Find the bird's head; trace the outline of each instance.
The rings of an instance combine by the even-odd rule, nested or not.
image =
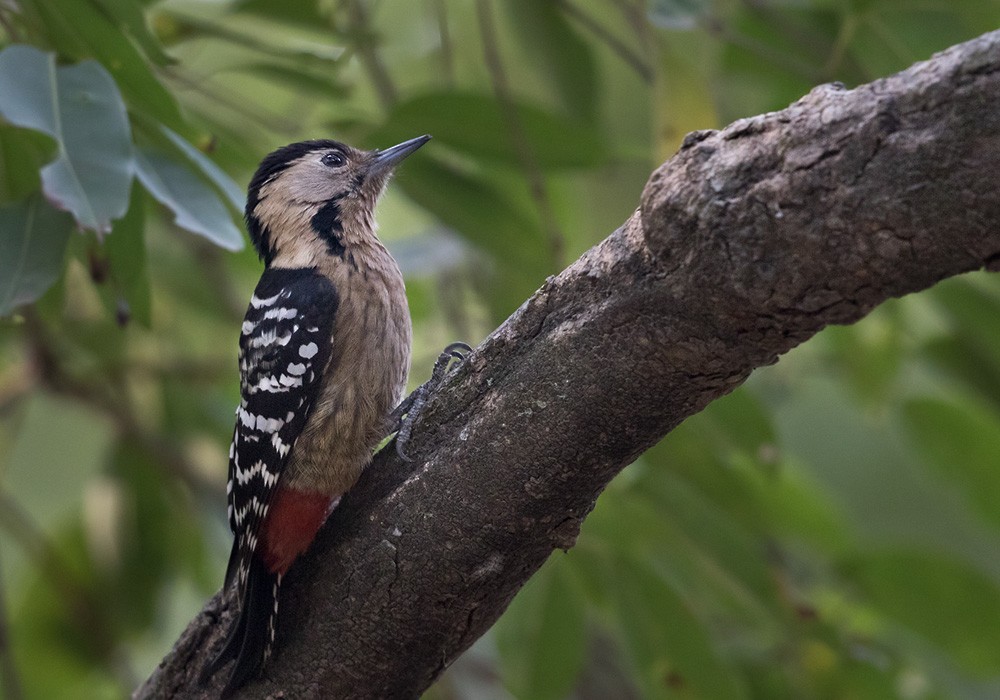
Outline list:
[[[363,151],[333,140],[317,140],[294,143],[272,152],[262,161],[249,185],[245,215],[252,242],[265,263],[292,267],[309,265],[309,259],[325,253],[342,254],[346,247],[375,237],[373,212],[377,201],[396,166],[431,138],[424,135],[383,150]]]

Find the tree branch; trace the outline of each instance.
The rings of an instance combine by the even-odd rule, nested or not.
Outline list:
[[[408,447],[417,461],[404,465],[385,449],[332,516],[312,549],[288,576],[280,628],[281,646],[263,678],[247,688],[243,697],[415,697],[496,620],[517,590],[555,548],[570,548],[595,499],[612,477],[679,423],[830,323],[853,323],[887,298],[923,289],[948,276],[998,264],[1000,248],[1000,31],[940,54],[897,75],[853,90],[823,85],[784,111],[738,121],[720,132],[691,133],[676,156],[652,174],[637,211],[622,227],[544,286],[488,338],[431,399]],[[220,678],[206,690],[196,687],[197,671],[218,645],[232,611],[217,595],[204,609],[136,697],[216,697]]]

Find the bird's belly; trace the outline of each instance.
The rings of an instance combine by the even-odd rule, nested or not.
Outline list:
[[[308,425],[292,449],[287,472],[287,484],[293,488],[308,484],[310,491],[320,487],[324,493],[336,496],[344,493],[352,486],[370,460],[373,450],[389,430],[388,416],[399,402],[405,389],[410,359],[410,322],[407,308],[370,308],[373,304],[341,311],[348,311],[338,318],[338,326],[344,330],[334,334],[333,376],[316,399]]]

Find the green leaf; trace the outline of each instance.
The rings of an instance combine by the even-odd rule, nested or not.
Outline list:
[[[149,29],[141,6],[133,0],[95,0],[96,4],[101,7],[107,16],[113,20],[131,36],[141,47],[146,56],[158,66],[165,66],[175,62],[165,53],[159,41]]]
[[[161,130],[167,137],[188,160],[198,168],[225,197],[228,203],[238,212],[243,212],[245,196],[241,188],[217,165],[202,152],[178,134],[165,126],[161,126]]]
[[[824,340],[829,343],[833,353],[830,359],[852,382],[855,393],[865,401],[876,403],[885,395],[897,378],[903,364],[904,354],[903,341],[909,330],[906,323],[898,320],[895,313],[899,306],[887,304],[877,309],[865,319],[865,324],[859,325],[830,327],[824,334]]]
[[[457,231],[467,240],[501,260],[526,268],[542,275],[550,269],[545,263],[541,232],[536,222],[507,192],[488,180],[460,170],[431,156],[425,156],[407,163],[406,171],[397,176],[397,185],[418,203],[436,215],[444,223]]]
[[[243,248],[243,236],[233,222],[228,210],[214,190],[187,166],[159,152],[148,149],[140,149],[136,155],[138,177],[144,186],[155,198],[174,212],[176,225],[193,233],[203,236],[222,248],[233,251]]]
[[[1000,407],[1000,364],[995,354],[988,348],[980,343],[974,328],[963,324],[952,333],[932,340],[923,347],[921,360],[925,361],[929,367],[957,385],[964,385],[966,389],[992,402],[994,406]]]
[[[330,19],[322,12],[323,3],[308,2],[276,3],[269,0],[241,0],[235,4],[233,9],[250,14],[254,14],[269,20],[295,25],[314,31],[331,27]]]
[[[731,450],[737,450],[753,459],[759,456],[762,450],[773,449],[776,438],[770,418],[757,398],[748,390],[741,388],[728,395],[714,401],[703,414],[705,421],[698,421],[698,426],[709,434],[711,443],[716,453],[725,453],[719,448],[723,446]]]
[[[957,2],[942,3],[942,7],[915,7],[910,3],[903,3],[894,9],[890,3],[882,2],[871,11],[862,13],[849,48],[851,54],[872,76],[885,75],[905,68],[916,61],[925,59],[934,53],[950,46],[967,40],[974,35],[956,11]],[[996,26],[996,10],[994,6],[992,27]]]
[[[107,658],[112,631],[107,623],[104,606],[97,605],[93,593],[94,582],[75,565],[70,576],[60,570],[58,576],[50,571],[31,571],[10,617],[10,637],[17,661],[17,670],[29,692],[24,697],[29,700],[86,698],[90,700],[118,700],[123,697],[123,690],[110,663],[102,663],[102,657]],[[57,540],[46,540],[62,555],[68,550],[85,551],[84,539],[78,519],[74,519],[73,524],[62,529]],[[46,558],[52,560],[55,554],[46,552]],[[93,569],[88,561],[85,568]]]
[[[504,112],[493,98],[472,92],[450,91],[425,93],[401,103],[394,108],[385,126],[369,136],[368,141],[374,146],[384,147],[421,133],[430,133],[440,142],[475,157],[498,161],[519,167],[520,162],[511,139],[511,131]],[[538,165],[544,168],[583,168],[597,166],[607,161],[608,153],[600,133],[582,123],[563,118],[534,105],[518,104],[516,110],[529,147]]]
[[[716,401],[703,412],[690,418],[645,454],[639,464],[630,468],[636,471],[636,489],[655,491],[667,472],[681,479],[704,495],[750,533],[763,537],[776,534],[806,539],[822,549],[838,551],[848,545],[851,532],[830,499],[829,493],[800,469],[785,469],[779,460],[765,468],[760,461],[740,457],[741,453],[733,449],[743,438],[733,439],[744,434],[750,450],[759,454],[759,446],[750,447],[754,441],[771,433],[770,423],[761,423],[758,417],[749,417],[749,423],[759,423],[752,431],[746,425],[733,430],[733,435],[723,434],[716,424],[718,416],[714,409],[716,403],[723,402],[723,414],[741,407],[742,398],[730,404],[728,397]],[[777,461],[779,452],[769,440],[767,449]],[[737,390],[734,395],[746,392],[748,387]]]
[[[1000,327],[994,322],[1000,312],[1000,296],[995,289],[985,285],[978,285],[967,278],[950,280],[934,288],[928,296],[947,313],[953,327],[970,341],[976,344],[984,355],[990,357],[990,364],[994,366],[1000,364]]]
[[[707,0],[651,0],[648,15],[651,22],[656,25],[667,29],[682,30],[691,30],[696,28],[699,20],[708,14],[711,9],[711,3]]]
[[[879,611],[936,643],[964,668],[985,677],[1000,674],[1000,627],[996,624],[1000,617],[1000,589],[994,581],[950,558],[915,552],[890,551],[879,554],[859,555],[845,563],[845,569],[877,605]]]
[[[347,96],[349,90],[347,86],[338,80],[336,74],[327,67],[326,71],[318,70],[306,70],[300,65],[288,66],[277,63],[263,62],[244,64],[233,67],[234,70],[271,81],[277,85],[287,88],[293,87],[303,92],[328,99],[333,98],[343,98]]]
[[[783,108],[806,93],[823,78],[823,64],[829,55],[838,29],[837,15],[831,12],[812,9],[795,13],[785,12],[780,15],[784,23],[783,31],[775,31],[775,18],[768,14],[741,7],[727,24],[727,39],[722,48],[720,69],[715,90],[720,96],[721,122],[762,112]]]
[[[33,394],[28,399],[15,442],[5,448],[9,462],[3,475],[3,488],[24,507],[41,530],[51,536],[79,507],[81,494],[89,481],[94,478],[104,464],[108,448],[114,439],[115,427],[102,413],[74,399],[40,391]],[[58,440],[53,437],[53,426],[58,426]]]
[[[531,62],[533,69],[545,78],[550,90],[559,95],[567,113],[580,116],[589,122],[595,117],[597,102],[597,74],[595,61],[589,44],[582,39],[570,24],[558,3],[533,0],[510,0],[503,4],[516,30],[513,35],[526,59]]]
[[[134,166],[129,125],[123,102],[113,79],[97,62],[86,61],[74,66],[56,68],[54,56],[29,46],[15,45],[0,51],[0,114],[13,124],[43,132],[54,138],[59,146],[59,157],[41,170],[44,193],[57,207],[71,212],[81,227],[103,233],[111,230],[111,221],[125,214]]]
[[[556,700],[566,697],[580,672],[585,650],[583,598],[564,561],[556,554],[524,586],[494,629],[506,685],[520,698],[535,700]]]
[[[780,443],[790,458],[789,468],[802,469],[810,480],[820,485],[834,506],[847,516],[844,521],[865,542],[871,545],[904,542],[951,553],[986,570],[995,568],[997,537],[971,512],[959,489],[941,473],[929,470],[918,458],[920,453],[908,441],[909,434],[894,416],[866,417],[858,404],[853,403],[840,384],[830,379],[798,381],[795,393],[784,398],[773,412]]]
[[[647,566],[626,557],[618,557],[614,565],[617,585],[612,593],[616,601],[616,615],[619,627],[647,698],[665,698],[681,694],[685,697],[738,699],[746,696],[746,692],[734,672],[718,657],[703,625],[688,605],[660,575]]]
[[[712,607],[718,610],[727,599],[733,610],[732,616],[737,612],[758,623],[770,616],[778,617],[783,611],[774,579],[774,572],[765,559],[766,542],[742,527],[726,513],[682,479],[665,469],[661,478],[654,481],[648,479],[628,499],[644,506],[648,497],[652,512],[660,516],[649,521],[658,527],[650,532],[650,550],[662,546],[662,560],[667,561],[677,556],[690,569],[692,594],[712,594]]]
[[[674,36],[670,42],[665,42],[659,53],[659,69],[655,73],[655,89],[652,94],[655,100],[655,133],[657,137],[657,155],[661,160],[669,157],[677,150],[688,133],[700,129],[716,128],[719,124],[719,116],[717,112],[712,72],[715,62],[714,47],[709,46],[696,34]]]
[[[62,269],[64,254],[72,229],[72,218],[48,206],[39,194],[27,200],[0,208],[0,316],[8,315],[15,307],[37,300],[56,280]]]
[[[125,216],[116,222],[110,235],[105,238],[102,247],[108,258],[111,284],[107,301],[113,313],[128,319],[134,319],[148,328],[151,322],[151,296],[144,231],[145,219],[142,193],[139,188],[135,188],[132,194],[130,206]]]
[[[970,402],[959,404],[929,398],[909,401],[904,408],[904,414],[914,440],[922,449],[927,462],[952,480],[960,484],[966,496],[977,508],[982,515],[1000,526],[1000,472],[997,468],[997,460],[1000,453],[1000,422],[995,414],[984,411]]]
[[[53,158],[55,148],[51,138],[33,130],[18,128],[4,124],[0,126],[0,201],[9,202],[24,199],[41,188],[39,172],[45,164]]]
[[[487,274],[477,275],[475,281],[494,310],[494,316],[498,321],[504,318],[541,284],[546,275],[554,272],[538,223],[507,191],[490,181],[461,171],[447,163],[425,155],[406,164],[406,169],[398,176],[397,183],[410,197],[479,249],[488,253],[498,269],[494,275]]]
[[[1000,332],[995,321],[1000,310],[1000,286],[992,273],[981,272],[943,281],[922,296],[932,302],[945,321],[946,327],[922,348],[923,357],[929,359],[934,370],[943,372],[951,379],[957,379],[975,394],[989,400],[995,407],[1000,408]]]
[[[60,0],[57,4],[46,0],[23,0],[19,5],[32,22],[43,31],[50,45],[57,47],[61,57],[76,60],[95,58],[110,72],[127,101],[131,111],[147,115],[178,128],[183,122],[177,102],[152,71],[142,55],[109,17],[89,0]]]
[[[162,600],[165,586],[175,582],[179,573],[195,573],[203,564],[204,551],[198,520],[191,507],[192,501],[183,497],[176,480],[164,478],[169,472],[157,461],[163,458],[132,440],[122,439],[112,451],[109,473],[113,484],[118,487],[122,504],[117,521],[113,524],[118,531],[114,542],[119,547],[110,578],[111,592],[119,602],[113,608],[125,626],[139,631],[153,623],[157,615],[162,616]]]

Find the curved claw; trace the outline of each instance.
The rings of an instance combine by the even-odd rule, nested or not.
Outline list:
[[[413,461],[405,452],[403,446],[403,441],[400,440],[398,434],[395,443],[395,450],[397,455],[402,461],[408,463]]]
[[[405,451],[405,447],[409,441],[413,426],[422,411],[427,397],[443,380],[445,373],[453,359],[464,361],[473,350],[471,346],[458,340],[446,346],[435,362],[430,379],[419,387],[394,410],[390,417],[390,421],[397,426],[397,434],[395,440],[395,450],[400,459],[407,463],[412,461]]]
[[[408,429],[406,437],[401,437],[399,433],[396,434],[396,456],[408,463],[413,461],[406,452],[403,447],[410,440],[409,431]]]
[[[445,347],[442,354],[448,353],[453,357],[464,359],[466,355],[471,353],[473,349],[469,344],[461,341],[456,341]]]

